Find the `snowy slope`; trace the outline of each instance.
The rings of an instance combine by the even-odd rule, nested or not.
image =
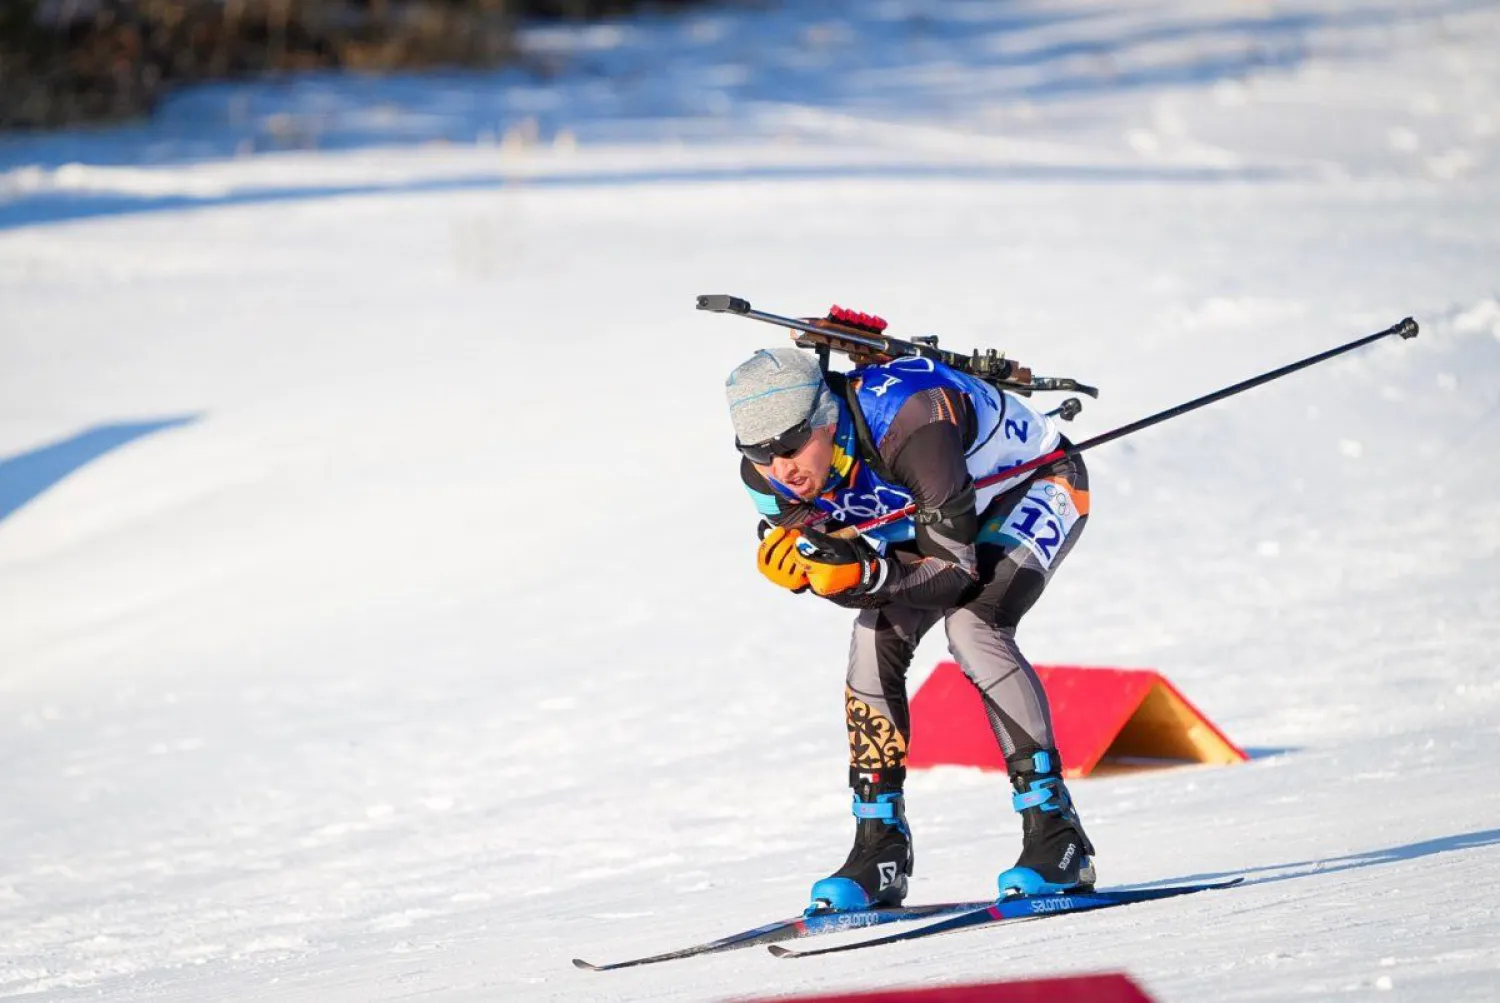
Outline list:
[[[0,522],[0,995],[59,1000],[706,999],[1125,968],[1167,1002],[1331,997],[1490,1000],[1500,984],[1500,788],[1500,472],[1500,5],[1469,2],[850,2],[739,8],[535,36],[559,75],[214,88],[183,96],[149,126],[0,143],[0,464],[105,424],[189,418],[87,463]],[[1236,892],[800,963],[748,952],[599,976],[566,963],[655,951],[790,914],[848,848],[841,695],[848,615],[765,587],[750,567],[754,517],[738,485],[720,387],[727,369],[777,332],[690,309],[697,292],[731,292],[785,314],[850,303],[959,348],[981,343],[1105,388],[1075,425],[1079,438],[1415,315],[1422,337],[1373,347],[1092,453],[1094,519],[1021,637],[1035,661],[1158,667],[1258,758],[1239,769],[1180,769],[1077,783],[1106,884],[1244,873]],[[997,777],[945,769],[911,779],[920,900],[982,895],[1015,854],[1019,832]],[[945,653],[937,636],[918,653],[913,684]]]

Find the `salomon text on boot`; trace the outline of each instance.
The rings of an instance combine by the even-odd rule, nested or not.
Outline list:
[[[851,768],[850,781],[854,791],[853,812],[857,820],[853,847],[844,865],[832,875],[813,884],[808,913],[831,910],[842,911],[900,904],[906,896],[914,858],[910,830],[905,819],[903,789],[906,769],[863,770]]]
[[[998,875],[1000,896],[1052,894],[1091,889],[1096,879],[1092,858],[1094,850],[1085,833],[1061,775],[1061,763],[1055,749],[1025,752],[1009,757],[1007,763],[1014,791],[1013,806],[1022,816],[1023,848],[1016,865]]]

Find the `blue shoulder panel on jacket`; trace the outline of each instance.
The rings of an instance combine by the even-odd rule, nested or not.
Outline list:
[[[746,489],[753,501],[759,514],[763,516],[772,517],[778,514],[780,510],[779,502],[774,495],[758,491],[746,485]]]

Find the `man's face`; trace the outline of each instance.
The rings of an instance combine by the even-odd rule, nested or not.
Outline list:
[[[816,497],[821,487],[827,479],[832,459],[833,441],[838,426],[831,424],[813,430],[806,444],[796,453],[789,457],[774,457],[769,465],[756,465],[762,474],[770,477],[792,490],[800,500],[809,501]]]

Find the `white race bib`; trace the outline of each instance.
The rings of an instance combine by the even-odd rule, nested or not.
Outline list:
[[[1023,497],[1006,515],[988,522],[981,531],[977,542],[1002,545],[1008,548],[1025,547],[1033,554],[1044,569],[1049,569],[1074,525],[1088,510],[1088,494],[1074,489],[1061,478],[1046,478],[1033,483]]]

